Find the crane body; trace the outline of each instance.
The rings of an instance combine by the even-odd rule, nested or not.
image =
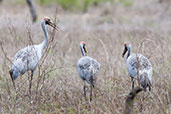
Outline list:
[[[48,35],[45,25],[49,25],[56,29],[57,29],[55,24],[51,22],[51,20],[47,17],[43,19],[41,23],[41,26],[44,33],[44,39],[42,43],[38,45],[31,45],[18,51],[15,56],[14,59],[13,63],[12,68],[9,72],[12,80],[13,82],[14,88],[15,86],[14,80],[16,80],[18,76],[19,76],[25,73],[26,71],[31,70],[31,78],[29,87],[30,95],[31,93],[31,88],[34,71],[36,70],[37,66],[39,63],[41,59],[42,55],[42,53],[47,44],[48,40]]]
[[[39,47],[41,46],[37,45],[32,45],[34,46],[29,46],[25,48],[20,50],[16,53],[12,67],[12,72],[14,81],[16,79],[17,79],[18,76],[24,74],[27,70],[31,70],[33,73],[36,68],[41,58],[42,53]]]
[[[85,43],[83,42],[81,42],[80,45],[82,56],[78,61],[77,64],[77,69],[79,76],[83,81],[84,86],[83,84],[84,95],[86,98],[86,85],[85,81],[89,84],[90,84],[91,89],[90,92],[90,102],[92,99],[92,90],[96,83],[97,73],[98,73],[101,66],[99,62],[96,62],[98,61],[88,56],[86,56],[86,52],[87,52],[85,47]]]
[[[128,73],[131,78],[132,82],[132,88],[134,88],[134,79],[137,79],[137,75],[139,74],[139,79],[141,86],[144,88],[145,92],[147,87],[149,87],[149,90],[151,90],[152,82],[152,67],[151,63],[146,57],[141,54],[137,53],[132,53],[131,55],[130,45],[127,43],[125,43],[125,46],[124,51],[122,55],[123,58],[125,54],[128,51],[126,58],[126,62],[127,68]]]

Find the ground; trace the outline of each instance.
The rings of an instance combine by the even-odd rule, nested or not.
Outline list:
[[[0,109],[1,113],[82,113],[101,114],[105,113],[110,114],[118,114],[123,113],[125,106],[125,100],[127,95],[131,89],[131,80],[127,73],[125,61],[121,56],[124,46],[124,42],[129,42],[131,45],[132,52],[139,52],[146,56],[151,61],[153,68],[153,75],[152,92],[141,92],[136,98],[134,106],[134,113],[137,114],[167,114],[171,113],[171,37],[171,17],[170,13],[171,9],[167,6],[171,3],[166,0],[161,0],[161,3],[157,0],[134,0],[134,3],[130,6],[124,6],[123,4],[115,3],[107,3],[94,7],[89,7],[88,11],[84,13],[80,11],[65,11],[59,5],[43,6],[37,5],[38,21],[32,24],[29,10],[26,4],[20,4],[3,2],[0,6],[0,40],[4,50],[0,49]],[[48,26],[49,37],[49,46],[45,49],[49,50],[44,51],[45,55],[35,73],[33,78],[32,93],[32,104],[30,104],[28,91],[30,72],[26,73],[15,81],[17,89],[14,90],[9,74],[15,54],[18,50],[25,47],[30,44],[32,38],[33,44],[40,44],[43,40],[43,33],[40,24],[42,18],[47,16],[53,19],[57,8],[58,9],[57,14],[58,25],[61,30],[56,32],[53,40],[53,30]],[[94,90],[92,102],[86,101],[83,95],[83,82],[79,77],[76,68],[76,64],[81,56],[81,52],[79,46],[80,41],[85,41],[88,53],[88,55],[96,59],[101,63],[101,68],[98,77],[97,83]]]

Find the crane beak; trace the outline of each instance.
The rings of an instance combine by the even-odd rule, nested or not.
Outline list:
[[[61,29],[55,24],[56,23],[51,22],[47,23],[52,27],[58,31]]]
[[[125,46],[123,53],[122,52],[122,57],[123,59],[126,52],[127,52],[127,48]]]
[[[85,47],[85,46],[84,44],[83,48],[85,52],[86,54],[87,52],[87,51]]]

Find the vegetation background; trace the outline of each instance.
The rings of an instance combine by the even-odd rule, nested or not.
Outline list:
[[[123,46],[124,42],[129,42],[132,46],[132,52],[139,52],[148,57],[153,65],[153,77],[152,92],[141,92],[136,98],[134,106],[134,114],[171,114],[171,27],[171,1],[169,0],[35,0],[37,15],[38,13],[38,21],[32,24],[31,18],[28,7],[25,0],[5,0],[0,3],[0,39],[1,43],[0,58],[0,113],[50,113],[93,114],[118,114],[123,113],[125,106],[125,100],[127,95],[131,89],[131,80],[127,73],[125,59],[121,58],[121,54],[123,50]],[[15,92],[8,72],[11,67],[15,53],[20,49],[25,47],[30,44],[39,44],[44,38],[40,23],[42,18],[46,16],[51,17],[53,20],[56,13],[56,8],[58,9],[57,14],[57,23],[61,30],[54,34],[52,29],[48,26],[49,36],[49,44],[40,65],[37,69],[33,78],[32,93],[32,104],[29,103],[28,89],[30,72],[26,73],[18,78],[16,81],[17,90]],[[81,55],[79,44],[83,39],[87,44],[88,55],[98,60],[102,66],[98,75],[97,83],[94,92],[92,102],[86,101],[83,96],[83,84],[76,71],[76,64]]]

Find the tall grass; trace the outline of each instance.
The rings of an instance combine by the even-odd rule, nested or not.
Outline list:
[[[30,44],[27,26],[29,28],[32,41],[33,39],[33,44],[39,44],[44,38],[40,23],[40,19],[36,24],[31,24],[31,19],[26,16],[28,7],[15,9],[9,5],[1,6],[0,11],[3,11],[6,7],[8,12],[0,13],[0,40],[7,57],[3,53],[0,48],[0,113],[7,113],[71,113],[80,114],[84,113],[103,114],[120,114],[124,112],[126,98],[131,89],[131,80],[127,73],[125,61],[121,56],[124,46],[124,42],[128,42],[132,45],[131,52],[138,52],[139,46],[144,39],[148,39],[148,42],[143,43],[139,52],[148,57],[152,64],[153,68],[153,73],[152,92],[141,92],[135,99],[133,113],[138,114],[157,114],[171,114],[171,44],[171,32],[171,28],[169,16],[170,9],[166,12],[159,12],[163,7],[164,5],[159,4],[154,0],[149,0],[145,1],[135,0],[135,6],[125,8],[124,5],[103,5],[103,7],[97,7],[85,14],[79,13],[61,11],[58,16],[60,31],[55,34],[53,39],[53,30],[48,28],[49,37],[50,37],[49,41],[54,40],[49,45],[49,51],[44,51],[47,55],[45,59],[41,61],[42,65],[36,70],[33,78],[32,95],[33,104],[29,105],[29,93],[28,89],[30,73],[26,73],[18,78],[15,82],[16,83],[17,93],[14,89],[8,72],[11,67],[14,56],[17,51]],[[92,102],[86,101],[83,95],[83,86],[82,81],[79,77],[76,68],[76,64],[81,55],[79,44],[83,39],[87,45],[88,56],[95,58],[100,62],[102,66],[98,75],[97,83],[94,90]],[[50,7],[41,7],[37,8],[38,12],[41,17],[46,16],[52,17],[56,7],[52,6]],[[107,17],[111,17],[111,21],[109,24],[104,18]],[[147,23],[151,23],[155,26],[147,26]],[[106,9],[108,13],[105,16]],[[22,9],[23,13],[20,13]]]

